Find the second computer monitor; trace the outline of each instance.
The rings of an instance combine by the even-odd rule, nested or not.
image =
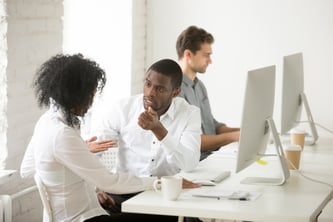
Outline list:
[[[275,88],[275,66],[269,66],[249,71],[248,74],[246,84],[242,118],[239,144],[235,172],[237,173],[246,168],[265,156],[269,138],[271,132],[275,142],[277,154],[276,155],[279,160],[279,164],[281,165],[282,175],[280,178],[250,177],[242,181],[243,183],[258,184],[281,185],[284,183],[289,176],[289,172],[275,125],[273,119]]]
[[[283,61],[283,69],[282,90],[281,113],[281,126],[280,133],[282,136],[286,134],[295,127],[299,126],[303,107],[304,107],[308,120],[311,132],[311,138],[307,139],[307,144],[312,144],[316,142],[318,138],[318,134],[313,119],[307,99],[304,92],[304,78],[303,61],[303,57],[302,53],[295,53],[295,54],[284,56]]]

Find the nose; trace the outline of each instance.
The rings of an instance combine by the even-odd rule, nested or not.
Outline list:
[[[156,95],[156,91],[157,91],[154,87],[150,87],[148,90],[148,95],[151,96],[155,96]]]

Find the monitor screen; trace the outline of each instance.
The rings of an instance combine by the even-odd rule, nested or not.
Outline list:
[[[304,78],[303,61],[303,57],[302,53],[298,53],[290,55],[284,56],[283,61],[283,68],[282,89],[281,112],[281,125],[280,134],[284,135],[288,134],[290,130],[296,127],[299,127],[303,107],[305,108],[306,114],[308,118],[308,122],[310,126],[311,134],[311,138],[306,141],[308,145],[315,143],[318,138],[317,130],[316,129],[304,91]]]
[[[269,66],[249,71],[247,77],[242,115],[240,137],[236,165],[236,173],[237,173],[254,163],[265,155],[268,142],[271,132],[274,139],[277,151],[277,155],[281,165],[283,174],[283,178],[246,178],[242,183],[282,185],[289,176],[289,171],[285,159],[277,131],[273,119],[272,119],[274,107],[275,85],[275,66]]]
[[[287,56],[284,56],[283,61],[283,68],[282,91],[281,116],[281,129],[280,131],[281,135],[288,133],[291,129],[297,126],[301,116],[302,107],[302,103],[300,95],[303,93],[304,89],[303,61],[302,53],[299,53]]]

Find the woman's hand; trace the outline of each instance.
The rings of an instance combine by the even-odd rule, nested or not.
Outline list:
[[[105,209],[112,207],[114,204],[115,206],[115,201],[113,200],[111,196],[110,196],[104,192],[103,191],[99,191],[97,194],[97,198],[101,206]]]
[[[89,148],[90,152],[95,153],[99,152],[104,151],[115,146],[117,143],[117,141],[111,140],[107,140],[96,142],[97,138],[98,137],[94,136],[87,140],[86,141],[86,142]]]
[[[184,178],[183,179],[183,189],[190,188],[197,188],[203,186],[200,184],[194,183]]]

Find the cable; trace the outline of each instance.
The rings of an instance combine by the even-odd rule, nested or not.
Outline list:
[[[320,127],[330,133],[333,134],[333,131],[329,129],[318,123],[314,122],[315,125]],[[308,123],[311,121],[300,121],[297,123]]]
[[[333,131],[317,123],[314,124],[320,127],[330,133],[333,134]]]
[[[288,162],[292,167],[292,169],[299,173],[302,176],[306,179],[316,183],[318,183],[328,186],[333,190],[333,185],[331,184],[320,180],[314,179],[310,177],[303,174],[300,170],[296,168],[294,164],[288,159],[286,158]]]

